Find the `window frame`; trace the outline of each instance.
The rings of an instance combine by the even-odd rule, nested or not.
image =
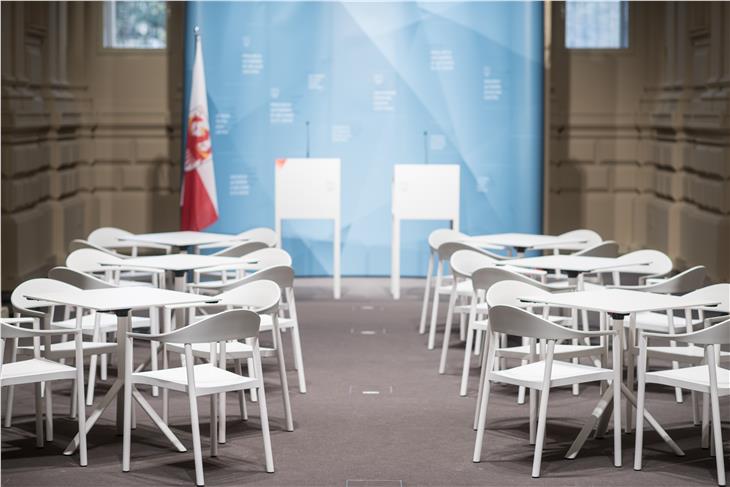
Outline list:
[[[568,47],[566,43],[567,27],[566,23],[567,19],[567,1],[561,2],[561,17],[562,43],[561,48],[573,55],[589,56],[602,55],[626,56],[634,54],[636,42],[636,16],[631,1],[627,0],[620,0],[626,3],[628,18],[627,26],[628,32],[627,36],[628,47],[613,48],[599,47],[595,48],[591,47],[584,48]]]
[[[165,17],[166,38],[165,47],[158,48],[150,47],[114,47],[106,45],[107,35],[107,12],[115,5],[116,1],[92,2],[97,4],[98,12],[98,24],[99,28],[98,45],[99,51],[104,54],[123,54],[156,55],[167,54],[169,41],[169,36],[170,6],[169,2],[165,0]]]

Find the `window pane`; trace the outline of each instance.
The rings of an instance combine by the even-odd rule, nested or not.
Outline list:
[[[628,1],[574,1],[568,0],[566,4],[565,27],[565,42],[567,48],[580,49],[619,49],[628,47]]]
[[[166,47],[166,3],[162,1],[107,1],[104,6],[104,47],[119,48],[162,49]]]

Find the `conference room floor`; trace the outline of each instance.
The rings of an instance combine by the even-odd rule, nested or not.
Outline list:
[[[468,398],[458,396],[461,347],[453,347],[446,376],[437,375],[438,352],[425,350],[425,337],[416,333],[422,295],[423,280],[407,279],[402,281],[403,294],[400,301],[391,300],[386,279],[343,279],[343,299],[333,301],[329,279],[298,279],[297,296],[309,393],[296,393],[296,374],[292,368],[289,377],[296,431],[285,432],[275,362],[265,368],[276,474],[266,474],[257,405],[249,403],[249,423],[239,421],[237,399],[229,394],[228,440],[215,459],[208,456],[208,400],[201,401],[200,414],[206,484],[211,485],[323,486],[382,487],[409,485],[533,485],[537,486],[594,485],[715,485],[715,461],[700,446],[699,427],[692,427],[689,401],[677,405],[668,389],[649,389],[647,405],[687,454],[676,458],[652,430],[645,435],[645,466],[642,472],[633,471],[633,435],[624,435],[623,469],[612,465],[612,435],[588,441],[576,460],[563,460],[564,453],[598,399],[598,386],[586,386],[576,398],[566,388],[551,393],[541,479],[530,479],[533,450],[528,443],[527,405],[517,406],[515,388],[497,385],[492,394],[482,463],[471,462],[475,434],[471,428],[479,369],[474,365]],[[137,429],[133,431],[131,473],[121,472],[122,443],[113,426],[113,407],[89,435],[89,466],[78,467],[78,456],[64,457],[61,453],[77,424],[67,417],[69,386],[55,388],[55,441],[42,449],[35,449],[32,387],[19,387],[16,396],[14,428],[2,430],[2,486],[194,485],[194,470],[186,397],[172,392],[171,425],[190,452],[176,453],[140,409]],[[160,399],[153,398],[150,403],[160,410]],[[727,398],[721,403],[727,412]]]

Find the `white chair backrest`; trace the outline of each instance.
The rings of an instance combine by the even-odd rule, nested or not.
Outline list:
[[[572,248],[586,248],[591,247],[603,241],[602,237],[596,232],[592,230],[586,229],[577,229],[570,231],[566,232],[559,235],[559,237],[566,238],[573,238],[582,240],[586,241],[584,243],[576,244],[571,245]]]
[[[165,343],[178,343],[187,344],[219,342],[257,337],[260,324],[260,316],[251,310],[228,310],[205,318],[197,322],[176,330],[156,336],[156,340]]]
[[[82,289],[104,289],[117,287],[115,285],[110,283],[90,274],[86,273],[66,267],[59,266],[54,268],[49,271],[48,276],[49,278],[63,282]]]
[[[79,290],[79,288],[57,280],[45,278],[38,278],[26,281],[17,286],[13,291],[11,295],[11,303],[15,312],[32,316],[39,316],[38,312],[33,312],[33,308],[53,307],[54,303],[29,299],[25,297],[26,295],[41,294],[50,291]]]
[[[491,286],[487,292],[486,296],[486,300],[489,307],[501,305],[505,305],[523,308],[534,305],[533,303],[525,303],[520,300],[521,297],[546,296],[550,296],[551,293],[529,283],[509,280],[510,281],[500,281]]]
[[[90,242],[86,240],[79,239],[75,239],[70,242],[68,251],[71,252],[81,249],[94,249],[108,254],[117,256],[121,258],[127,258],[128,256],[121,254],[115,252],[98,245]]]
[[[116,245],[124,242],[119,238],[134,236],[132,233],[122,229],[114,227],[101,227],[91,232],[87,238],[87,241],[98,246],[105,247]]]
[[[672,338],[679,342],[696,344],[697,345],[725,345],[730,344],[730,319],[694,332],[678,335],[673,335]]]
[[[541,289],[549,291],[550,287],[522,274],[517,273],[510,270],[498,267],[486,267],[473,272],[471,276],[474,289],[488,291],[495,283],[503,281],[517,281],[526,283]]]
[[[251,253],[260,249],[265,249],[269,247],[266,243],[257,241],[249,241],[237,243],[229,247],[214,253],[211,255],[230,257],[240,257]]]
[[[719,283],[695,290],[684,295],[684,297],[697,298],[703,299],[706,298],[711,301],[715,301],[721,304],[717,306],[704,308],[710,311],[714,311],[722,313],[730,313],[730,283]]]
[[[291,256],[285,250],[277,248],[265,248],[256,250],[244,256],[244,261],[253,263],[251,265],[251,269],[263,269],[275,266],[292,266],[292,261]]]
[[[479,251],[462,249],[454,252],[449,260],[449,266],[454,274],[462,278],[470,278],[473,272],[478,269],[494,265],[496,261],[495,259],[480,252]]]
[[[510,335],[541,339],[558,340],[577,338],[586,336],[583,332],[564,327],[553,323],[517,307],[502,305],[491,307],[489,313],[489,326],[493,332],[504,333]]]
[[[706,270],[705,266],[696,266],[676,275],[661,281],[655,284],[646,285],[641,287],[641,291],[665,294],[681,294],[696,290],[705,282]]]
[[[268,247],[274,247],[278,241],[277,233],[272,229],[267,227],[257,227],[245,231],[238,234],[238,237],[244,238],[249,241],[253,241],[265,243]]]
[[[671,260],[665,253],[655,250],[639,250],[623,255],[618,258],[622,264],[638,263],[636,266],[627,266],[616,269],[621,273],[647,274],[653,276],[662,276],[672,271],[673,264]],[[648,263],[648,265],[641,265],[641,263]]]
[[[574,255],[590,256],[595,257],[603,257],[614,258],[619,256],[619,246],[615,241],[611,240],[600,242],[585,248],[574,253]]]
[[[258,280],[249,283],[245,283],[216,295],[216,297],[219,301],[215,304],[220,305],[249,308],[260,314],[267,314],[277,310],[281,295],[281,289],[275,282],[267,280]]]
[[[428,243],[431,250],[433,252],[437,251],[440,245],[448,241],[457,241],[462,240],[467,237],[467,235],[457,231],[450,229],[437,229],[430,233],[428,239]]]
[[[108,267],[102,266],[102,264],[119,265],[123,265],[124,261],[121,257],[109,254],[98,250],[85,248],[76,250],[70,253],[66,260],[66,267],[83,272],[98,272],[110,270]]]
[[[273,281],[282,289],[293,288],[294,273],[293,268],[289,266],[280,265],[266,268],[259,270],[240,279],[230,281],[224,286],[220,287],[220,292],[228,291],[244,284],[262,280]]]

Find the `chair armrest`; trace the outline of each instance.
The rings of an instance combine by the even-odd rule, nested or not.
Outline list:
[[[180,309],[184,309],[205,306],[203,307],[217,306],[215,305],[223,306],[217,302],[219,301],[215,296],[211,296],[211,301],[204,301],[200,303],[189,303],[166,305],[162,308],[170,310]]]
[[[146,340],[146,341],[155,340],[160,337],[164,335],[165,334],[150,334],[134,332],[127,332],[127,337],[135,339]]]
[[[35,322],[35,318],[27,317],[15,317],[13,318],[10,317],[6,318],[0,318],[0,321],[10,324],[18,324],[25,323],[32,324]]]
[[[719,316],[708,318],[707,317],[704,321],[704,326],[706,327],[710,325],[730,319],[730,314],[728,315]]]
[[[222,241],[199,245],[195,246],[199,249],[214,249],[225,248],[247,241],[247,239],[233,239],[231,240]]]
[[[82,330],[78,329],[41,330],[24,328],[7,323],[6,323],[4,318],[0,322],[2,325],[2,336],[6,338],[16,338],[39,337],[45,337],[66,335],[70,334],[77,335],[81,334]]]

